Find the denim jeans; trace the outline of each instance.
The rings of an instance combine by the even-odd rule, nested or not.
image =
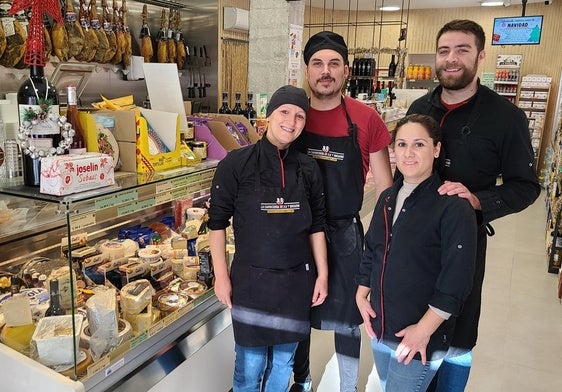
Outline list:
[[[353,392],[357,391],[357,385],[359,369],[359,360],[361,344],[361,332],[358,325],[350,327],[339,327],[334,330],[334,334],[335,348],[338,365],[340,380],[340,392]]]
[[[467,384],[472,362],[472,350],[465,353],[450,357],[446,357],[438,371],[428,391],[441,392],[463,392]]]
[[[443,360],[427,361],[425,366],[420,360],[413,360],[407,365],[398,362],[395,350],[394,350],[382,343],[378,343],[377,339],[372,339],[372,345],[374,360],[383,391],[394,392],[422,392],[426,390]]]
[[[295,350],[298,342],[293,343],[283,344],[271,346],[248,347],[235,344],[235,352],[236,354],[233,381],[233,392],[286,392],[288,388],[291,375]]]

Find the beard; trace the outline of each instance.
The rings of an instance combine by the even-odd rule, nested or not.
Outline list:
[[[477,67],[478,61],[476,60],[472,67],[469,68],[463,65],[460,66],[462,71],[460,75],[448,75],[445,71],[448,65],[441,66],[436,70],[436,74],[439,81],[443,88],[450,90],[460,90],[468,86],[474,79],[476,75],[477,71]]]
[[[323,99],[332,98],[335,96],[339,97],[342,93],[343,88],[345,79],[338,85],[337,80],[330,76],[328,76],[316,80],[315,84],[310,87],[311,93],[318,99]],[[330,80],[334,84],[327,89],[322,87],[323,86],[318,87],[321,82],[326,80]]]

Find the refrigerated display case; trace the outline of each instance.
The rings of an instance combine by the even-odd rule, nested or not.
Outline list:
[[[125,228],[144,226],[174,216],[178,199],[192,199],[195,204],[207,199],[217,161],[209,160],[191,167],[149,174],[116,173],[116,185],[62,197],[40,194],[38,188],[6,184],[0,189],[0,197],[10,218],[0,227],[0,278],[12,284],[4,287],[3,299],[12,299],[12,285],[17,283],[32,301],[33,323],[26,328],[6,327],[4,316],[0,321],[3,341],[0,345],[0,366],[5,374],[10,374],[10,382],[4,384],[2,391],[28,390],[39,387],[46,391],[85,391],[138,390],[138,381],[142,380],[143,390],[154,388],[179,366],[198,366],[189,359],[217,337],[231,341],[230,317],[224,306],[216,300],[211,283],[203,292],[187,299],[184,307],[163,310],[155,306],[156,295],[150,297],[148,306],[138,316],[143,318],[144,327],[132,325],[138,320],[122,320],[119,312],[119,338],[104,351],[88,349],[83,340],[94,337],[87,330],[87,313],[84,309],[85,298],[102,285],[91,285],[91,276],[84,278],[85,267],[79,257],[84,248],[76,244],[81,241],[94,246],[116,239]],[[41,317],[48,302],[48,291],[28,281],[31,269],[48,277],[55,270],[66,270],[66,278],[60,278],[62,303],[66,302],[67,316]],[[39,336],[37,332],[42,319],[54,323],[55,317],[65,317],[65,323],[55,328],[54,336]],[[228,369],[233,362],[233,349],[218,354],[216,360]],[[225,376],[207,380],[208,386],[219,381],[227,391],[232,372],[226,369]],[[124,287],[128,283],[141,282],[124,272],[115,272]],[[120,284],[105,272],[102,283],[112,286]],[[60,365],[57,355],[70,356],[70,363]],[[153,283],[158,279],[149,272],[143,275]],[[159,295],[168,291],[165,287],[155,289]],[[183,352],[183,360],[178,361],[177,351]],[[120,301],[125,295],[121,289]]]

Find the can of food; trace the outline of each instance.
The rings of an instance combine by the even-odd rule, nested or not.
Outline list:
[[[207,157],[207,142],[203,141],[191,141],[191,146],[193,153],[200,157],[204,161]]]

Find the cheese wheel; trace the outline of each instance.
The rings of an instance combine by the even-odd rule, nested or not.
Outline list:
[[[107,241],[102,243],[98,245],[98,251],[104,255],[110,260],[113,260],[123,258],[125,255],[125,247],[122,242],[116,240]]]
[[[4,326],[0,335],[0,339],[2,343],[11,348],[23,354],[28,355],[29,348],[31,339],[33,334],[35,330],[35,324],[30,324],[28,325],[12,327]]]

